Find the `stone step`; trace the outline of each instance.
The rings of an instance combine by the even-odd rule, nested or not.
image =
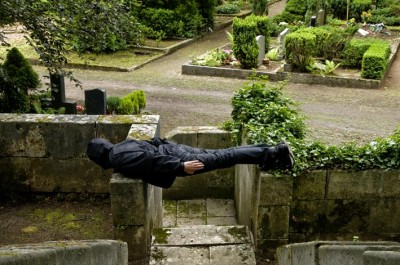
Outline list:
[[[226,226],[201,225],[197,226],[192,226],[173,228],[158,228],[153,230],[150,264],[194,264],[199,265],[203,264],[230,265],[255,265],[256,263],[253,246],[249,230],[246,226]]]

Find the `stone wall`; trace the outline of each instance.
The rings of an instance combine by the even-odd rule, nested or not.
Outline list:
[[[257,218],[257,224],[253,226],[253,232],[256,239],[257,249],[267,256],[271,256],[276,246],[294,242],[304,242],[312,240],[353,240],[354,235],[360,240],[381,240],[400,241],[400,227],[398,223],[400,216],[400,170],[386,171],[371,170],[358,172],[332,171],[316,171],[300,177],[294,178],[288,176],[278,177],[267,174],[261,174],[257,192],[259,196],[257,214],[252,218]]]
[[[178,177],[171,188],[163,191],[164,199],[183,199],[206,198],[226,198],[233,199],[234,189],[234,168],[227,168],[187,177]],[[215,149],[232,147],[231,137],[229,132],[212,127],[202,126],[199,127],[193,126],[191,127],[179,127],[167,134],[167,138],[177,143],[184,144],[194,147],[209,149]]]
[[[131,132],[135,136],[139,137],[145,134],[147,126],[158,125],[159,116],[125,116],[69,115],[12,114],[0,114],[0,193],[15,192],[74,192],[109,193],[109,182],[112,170],[103,170],[88,159],[86,155],[86,147],[88,142],[95,137],[100,137],[108,139],[114,143],[125,140],[131,127],[135,125],[140,128]]]

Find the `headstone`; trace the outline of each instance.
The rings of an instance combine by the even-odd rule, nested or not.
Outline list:
[[[85,100],[86,114],[91,115],[102,115],[106,114],[106,91],[101,89],[95,89],[91,90],[86,90],[85,93]]]
[[[256,39],[258,46],[259,50],[258,57],[258,66],[262,65],[263,61],[265,57],[265,36],[261,35],[260,35],[256,37]]]
[[[315,27],[316,25],[316,16],[312,16],[311,19],[310,25],[311,27]]]
[[[51,74],[50,75],[50,82],[51,94],[52,98],[51,105],[53,108],[58,109],[62,107],[65,108],[65,114],[77,114],[77,112],[76,105],[77,107],[76,101],[68,100],[65,99],[65,86],[64,75],[60,73],[53,73]]]
[[[290,33],[290,29],[289,28],[285,28],[279,35],[278,37],[278,41],[279,49],[281,56],[284,56],[286,54],[285,51],[285,41],[286,35]],[[279,58],[280,60],[284,58]]]
[[[50,76],[51,91],[52,99],[52,106],[58,108],[63,107],[63,103],[65,100],[65,85],[64,76],[63,74],[55,73],[51,73]]]
[[[317,19],[316,24],[317,22],[317,26],[323,26],[325,23],[325,10],[321,9],[320,9],[317,14]]]

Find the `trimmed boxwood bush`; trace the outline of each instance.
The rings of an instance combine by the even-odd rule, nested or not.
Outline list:
[[[227,3],[216,7],[216,13],[219,14],[236,14],[240,13],[241,9],[235,4]]]
[[[266,53],[269,49],[270,37],[270,33],[271,29],[270,28],[270,24],[271,24],[268,17],[266,16],[261,16],[251,15],[245,18],[245,20],[251,23],[252,22],[254,22],[255,23],[257,27],[256,36],[258,35],[262,35],[265,36],[265,51]]]
[[[285,41],[286,57],[287,61],[291,63],[296,67],[302,72],[305,72],[307,68],[311,61],[313,53],[315,49],[316,42],[316,38],[314,34],[306,32],[295,32],[287,35]]]
[[[353,68],[361,68],[364,53],[369,49],[371,45],[381,45],[386,42],[382,40],[371,38],[364,38],[360,39],[352,39],[346,46],[342,54],[343,60],[342,65],[347,66]]]
[[[242,19],[238,18],[234,18],[233,23],[233,30],[234,42],[233,49],[235,57],[240,61],[241,67],[245,69],[249,69],[257,67],[258,53],[258,46],[256,40],[257,25],[255,22]]]
[[[326,40],[329,34],[328,30],[324,29],[326,28],[318,27],[310,27],[306,28],[303,28],[298,31],[299,33],[304,32],[310,33],[316,36],[316,43],[314,53],[313,55],[316,56],[320,57],[323,56]]]
[[[379,80],[383,78],[388,65],[388,61],[390,54],[390,43],[383,43],[379,45],[371,45],[369,49],[365,52],[363,57],[362,66],[361,77],[366,78],[375,79]]]
[[[118,114],[127,114],[125,115],[139,114],[142,109],[145,108],[146,104],[146,100],[144,92],[141,90],[137,90],[123,97],[120,102],[118,108]]]

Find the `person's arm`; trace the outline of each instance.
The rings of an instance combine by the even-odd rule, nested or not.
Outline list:
[[[194,161],[188,161],[184,162],[184,172],[188,174],[194,174],[195,172],[204,168],[204,164],[201,162],[197,160],[192,160]]]

